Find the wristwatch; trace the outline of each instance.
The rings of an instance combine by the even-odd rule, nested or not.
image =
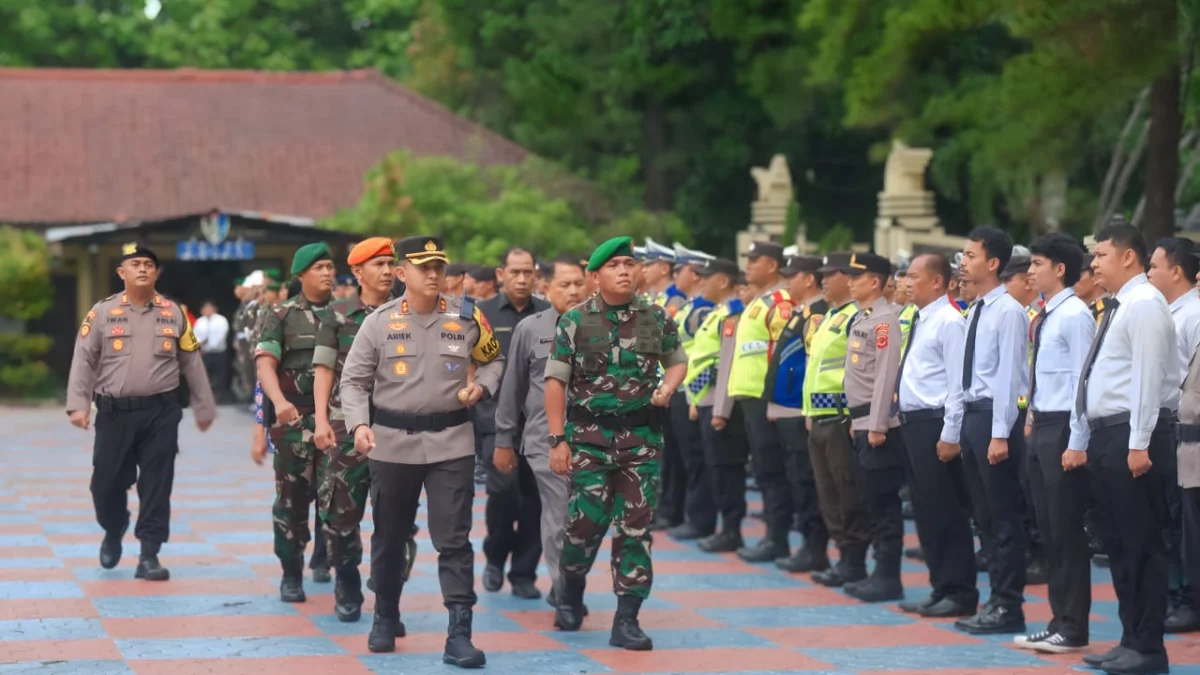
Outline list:
[[[555,447],[564,441],[564,437],[559,435],[549,434],[547,439],[550,449]]]

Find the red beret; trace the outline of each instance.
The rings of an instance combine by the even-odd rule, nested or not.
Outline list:
[[[384,237],[376,237],[362,241],[351,249],[347,261],[351,265],[359,265],[373,258],[382,256],[395,257],[395,251],[391,240]]]

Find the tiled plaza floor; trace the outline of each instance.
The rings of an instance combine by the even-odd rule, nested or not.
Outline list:
[[[169,583],[134,581],[137,545],[130,532],[120,568],[104,572],[95,559],[101,533],[94,521],[88,488],[92,434],[73,429],[59,410],[0,409],[0,675],[275,675],[392,673],[402,675],[455,672],[440,662],[446,618],[438,591],[435,557],[423,528],[419,561],[401,604],[410,636],[399,641],[396,655],[374,656],[365,649],[370,614],[357,624],[340,624],[332,614],[332,586],[307,583],[308,603],[285,606],[277,598],[279,568],[272,552],[269,507],[274,493],[270,468],[253,466],[248,457],[249,415],[229,408],[208,435],[199,435],[187,414],[181,429],[181,454],[176,478],[171,542],[163,548],[162,559],[173,575]],[[1078,656],[1045,658],[1010,647],[1011,637],[977,638],[957,632],[948,622],[916,620],[890,605],[868,606],[767,565],[748,565],[731,556],[710,556],[661,536],[656,539],[654,593],[643,614],[643,625],[655,640],[656,651],[630,654],[606,646],[613,608],[606,550],[589,583],[588,605],[593,609],[582,633],[555,632],[546,602],[514,599],[505,589],[497,594],[481,593],[475,620],[476,644],[488,653],[487,671],[499,675],[562,675],[672,673],[808,674],[897,673],[952,675],[1027,675],[1077,672]],[[1093,651],[1106,650],[1119,636],[1115,600],[1107,571],[1094,570]],[[1200,675],[1200,639],[1170,639],[1173,674]],[[1049,618],[1044,586],[1028,590],[1029,629],[1040,629]],[[924,567],[906,562],[907,597],[922,597],[928,590]],[[475,550],[484,531],[482,494],[476,504]],[[757,521],[747,528],[752,538],[763,534]]]

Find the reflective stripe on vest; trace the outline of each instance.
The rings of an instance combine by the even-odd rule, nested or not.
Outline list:
[[[841,308],[828,313],[813,334],[806,373],[804,391],[804,415],[808,417],[819,417],[839,414],[846,406],[844,387],[844,372],[847,347],[847,337],[852,318],[858,310],[854,303],[848,303]]]
[[[715,383],[720,354],[722,322],[729,316],[729,305],[723,304],[708,314],[691,343],[688,353],[689,359],[687,372],[684,382],[689,399],[694,402],[701,401]]]
[[[913,316],[915,315],[917,309],[916,305],[910,303],[903,308],[899,316],[899,322],[901,333],[901,355],[906,351],[911,333]]]

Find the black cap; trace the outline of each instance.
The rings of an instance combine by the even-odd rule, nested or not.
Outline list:
[[[846,269],[846,273],[853,276],[868,273],[873,273],[887,276],[891,276],[892,268],[890,261],[885,257],[872,253],[856,253],[851,256]]]
[[[479,265],[472,267],[466,271],[466,275],[478,282],[488,283],[487,282],[496,282],[496,272],[495,268],[483,265]]]
[[[784,258],[783,247],[777,243],[766,241],[753,241],[749,246],[748,251],[741,256],[752,259],[760,257],[767,257],[775,259],[782,266],[784,263]]]
[[[150,249],[137,243],[128,243],[122,246],[122,253],[121,262],[132,259],[139,258],[145,258],[150,260],[157,266],[159,261],[155,253]]]
[[[397,256],[415,265],[421,265],[433,261],[449,262],[442,241],[439,237],[421,235],[404,238],[395,245]]]
[[[798,255],[788,256],[786,263],[781,269],[781,273],[788,276],[791,276],[801,272],[811,273],[815,273],[822,267],[823,259],[815,256]]]
[[[822,274],[837,272],[848,273],[851,254],[847,253],[832,253],[827,255],[823,258],[821,267],[817,271]]]
[[[732,280],[736,280],[739,271],[739,267],[734,261],[723,259],[715,259],[706,261],[703,265],[696,265],[696,270],[699,276],[706,278],[720,274],[724,274]]]
[[[466,272],[468,265],[461,263],[452,263],[447,266],[446,272],[446,276],[449,277],[463,276]]]

